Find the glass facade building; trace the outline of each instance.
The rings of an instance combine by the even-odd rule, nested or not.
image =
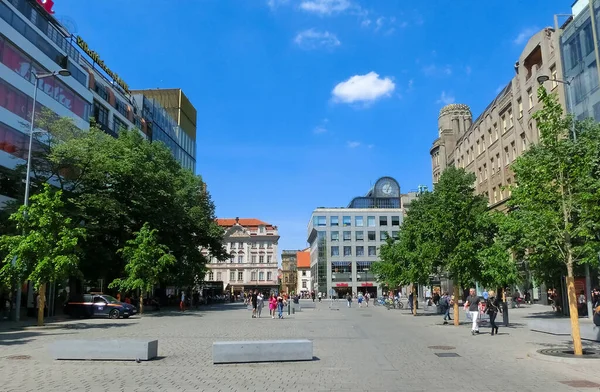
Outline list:
[[[567,102],[567,110],[579,120],[592,118],[596,121],[600,121],[600,93],[598,64],[599,60],[598,41],[600,34],[600,0],[581,0],[573,3],[573,16],[560,28],[560,45],[563,69],[563,80],[570,83],[564,85]]]
[[[399,183],[391,177],[383,177],[378,180],[365,196],[354,198],[346,208],[318,208],[313,211],[308,227],[308,242],[310,247],[312,290],[330,296],[342,297],[348,293],[355,294],[359,292],[368,293],[373,297],[381,295],[382,291],[377,285],[375,277],[370,272],[372,263],[378,261],[379,247],[386,242],[388,237],[397,237],[403,220],[404,212]]]

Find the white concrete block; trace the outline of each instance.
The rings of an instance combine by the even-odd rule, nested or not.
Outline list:
[[[145,360],[150,360],[158,356],[158,340],[136,339],[91,339],[87,340],[59,340],[52,343],[50,347],[50,351],[53,358],[59,360]]]
[[[225,363],[275,362],[288,361],[309,361],[313,359],[313,342],[309,340],[274,340],[272,341],[241,341],[219,342],[213,343],[213,363],[218,364]]]

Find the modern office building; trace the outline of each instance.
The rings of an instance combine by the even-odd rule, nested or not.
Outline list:
[[[297,252],[296,258],[297,262],[297,274],[296,283],[297,281],[296,293],[303,294],[310,294],[311,282],[311,270],[310,247],[305,249]]]
[[[281,286],[283,292],[291,294],[296,292],[297,286],[297,258],[298,250],[282,250],[281,259],[282,279]]]
[[[206,282],[222,282],[224,290],[234,295],[239,295],[248,290],[258,289],[266,293],[279,291],[277,248],[279,237],[277,226],[252,218],[236,218],[234,219],[217,219],[217,223],[225,229],[224,245],[231,259],[225,261],[220,261],[213,257],[211,258],[207,251],[202,252],[211,260],[207,265],[208,271],[205,277]]]
[[[374,276],[370,271],[372,262],[378,261],[379,248],[389,236],[397,237],[403,220],[404,212],[400,187],[397,181],[390,177],[381,177],[364,197],[355,197],[346,208],[318,208],[313,211],[308,227],[308,238],[311,270],[310,275],[312,283],[310,289],[331,296],[343,296],[348,293],[369,292],[372,296],[381,295],[382,289],[378,287]]]
[[[453,104],[442,107],[438,119],[438,136],[431,149],[433,184],[437,183],[441,174],[445,168],[452,165],[463,168],[476,175],[476,191],[480,194],[486,194],[489,199],[489,206],[501,210],[506,208],[505,202],[511,196],[507,187],[514,183],[514,176],[510,169],[510,164],[532,144],[539,142],[539,132],[531,115],[539,108],[537,100],[538,77],[547,76],[551,79],[562,79],[562,66],[558,42],[558,36],[553,28],[546,28],[531,36],[514,67],[515,75],[496,97],[474,121],[469,106],[465,104]],[[551,80],[545,83],[548,89],[558,94],[559,100],[564,106],[564,92],[557,82]]]
[[[600,52],[598,46],[598,37],[600,37],[600,0],[577,0],[572,7],[572,15],[560,28],[556,17],[555,26],[560,34],[560,46],[564,81],[569,82],[569,84],[562,83],[561,89],[565,88],[565,94],[567,98],[567,109],[579,120],[590,118],[600,121],[600,91],[599,87],[600,73],[598,66],[600,62]]]
[[[100,128],[115,137],[122,128],[138,128],[150,141],[159,140],[165,142],[182,165],[193,171],[195,167],[195,141],[196,111],[181,91],[178,95],[181,109],[179,117],[173,119],[152,97],[148,98],[143,94],[134,97],[127,84],[105,64],[100,55],[80,36],[75,37],[55,18],[49,4],[40,0],[0,0],[0,206],[7,200],[22,198],[24,193],[23,185],[10,177],[16,165],[25,163],[28,147],[28,135],[33,105],[36,75],[67,69],[71,76],[54,76],[38,79],[37,86],[36,114],[45,108],[59,116],[72,118],[77,127],[87,130],[92,116]],[[185,124],[187,131],[180,131],[178,123]]]

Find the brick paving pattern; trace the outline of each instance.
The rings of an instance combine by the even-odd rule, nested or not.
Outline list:
[[[77,320],[18,330],[0,326],[0,391],[141,391],[416,391],[449,390],[472,391],[590,391],[589,385],[600,382],[596,369],[599,363],[583,361],[581,365],[559,364],[528,357],[528,352],[558,344],[567,344],[567,338],[530,332],[523,324],[531,309],[511,310],[512,328],[500,328],[500,336],[490,336],[487,328],[481,328],[481,335],[471,336],[469,324],[456,327],[442,325],[441,316],[428,314],[414,317],[403,310],[387,310],[383,307],[347,308],[341,302],[338,310],[329,308],[329,302],[323,302],[314,309],[306,309],[282,320],[269,318],[251,319],[249,311],[239,305],[225,305],[182,314],[170,311],[127,320]],[[158,339],[160,359],[143,363],[127,362],[55,361],[49,357],[48,346],[54,339],[83,338],[101,338],[108,336],[113,338],[142,337]],[[212,342],[221,340],[296,339],[307,338],[313,340],[315,360],[310,362],[266,364],[212,365]],[[441,352],[458,356],[438,356]]]

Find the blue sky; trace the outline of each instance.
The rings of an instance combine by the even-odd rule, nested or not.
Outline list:
[[[513,66],[529,37],[540,28],[553,25],[553,14],[570,13],[571,0],[442,1],[354,0],[55,0],[55,16],[66,21],[132,89],[181,87],[198,110],[197,171],[207,182],[220,217],[256,217],[280,227],[280,249],[300,249],[306,245],[306,229],[312,210],[320,206],[345,206],[354,196],[363,195],[380,176],[390,175],[398,180],[404,192],[432,182],[429,149],[437,134],[437,116],[441,107],[449,103],[468,103],[475,118],[514,75]]]

